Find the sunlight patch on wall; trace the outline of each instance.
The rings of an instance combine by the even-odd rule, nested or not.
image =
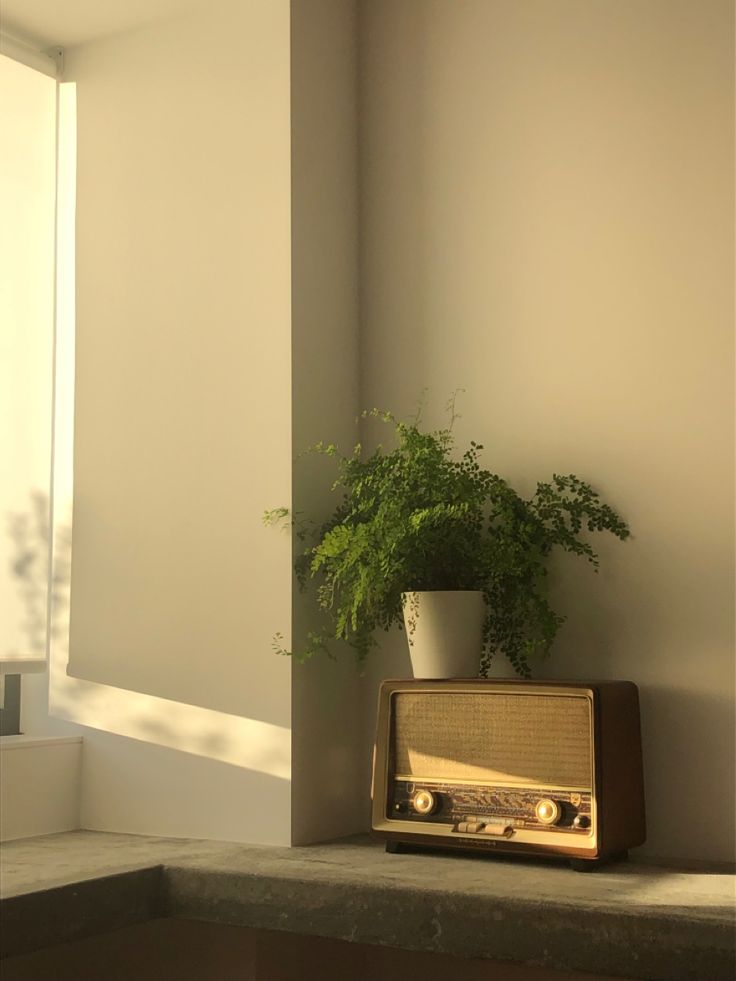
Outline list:
[[[77,679],[65,675],[67,656],[62,644],[52,645],[49,693],[50,712],[60,718],[118,735],[218,761],[286,780],[291,777],[291,733],[289,728],[151,696]]]

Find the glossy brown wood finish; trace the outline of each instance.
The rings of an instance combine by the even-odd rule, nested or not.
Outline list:
[[[493,698],[502,687],[503,692],[538,693],[539,697],[554,697],[555,690],[574,689],[590,695],[592,708],[593,776],[595,824],[593,829],[594,849],[581,847],[581,842],[560,840],[560,835],[551,833],[549,841],[531,843],[519,840],[440,836],[417,823],[416,831],[405,824],[395,830],[386,821],[381,828],[374,828],[374,834],[389,844],[391,850],[403,844],[487,852],[491,854],[548,855],[582,860],[596,864],[622,856],[626,850],[642,843],[645,837],[644,798],[638,691],[635,685],[626,681],[580,682],[558,681],[496,681],[487,681],[487,698]],[[384,815],[393,795],[391,767],[394,759],[391,743],[395,736],[395,725],[389,710],[389,725],[377,733],[377,757],[389,759],[389,774],[374,772],[374,792],[383,795],[382,803]],[[451,680],[446,682],[408,682],[401,685],[439,692],[458,691],[469,682]],[[380,740],[389,741],[381,754]],[[390,691],[385,690],[380,697],[390,699]],[[462,717],[455,724],[462,727]],[[388,688],[397,683],[386,682]],[[384,714],[389,703],[384,703]]]

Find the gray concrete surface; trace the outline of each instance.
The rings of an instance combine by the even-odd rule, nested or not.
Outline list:
[[[704,870],[680,871],[630,862],[582,876],[557,863],[443,854],[386,855],[381,845],[361,839],[290,849],[83,832],[9,842],[0,849],[0,889],[4,910],[3,950],[8,954],[54,942],[48,928],[34,937],[35,910],[47,922],[65,924],[62,939],[91,935],[102,928],[99,913],[108,907],[117,925],[123,925],[126,902],[134,923],[153,915],[181,917],[470,957],[493,958],[523,964],[656,981],[734,981],[734,875]],[[136,874],[153,869],[162,870],[143,885]],[[121,905],[116,899],[127,886],[132,896]],[[140,889],[149,890],[147,903],[141,898]]]

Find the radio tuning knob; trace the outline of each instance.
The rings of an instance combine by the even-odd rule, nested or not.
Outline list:
[[[553,825],[557,823],[560,817],[561,811],[559,804],[551,799],[543,799],[538,801],[535,807],[535,813],[538,820],[541,824],[548,825]]]
[[[437,803],[435,795],[427,790],[417,791],[412,800],[412,804],[415,811],[421,815],[430,815],[435,808]]]

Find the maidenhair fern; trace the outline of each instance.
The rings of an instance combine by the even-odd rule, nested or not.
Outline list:
[[[375,633],[403,623],[402,594],[407,591],[482,589],[487,602],[481,673],[486,674],[492,657],[505,655],[520,675],[529,677],[532,658],[547,655],[564,618],[550,607],[547,597],[548,559],[556,548],[583,557],[597,568],[598,557],[585,534],[606,530],[622,540],[629,536],[628,526],[608,505],[602,504],[592,487],[575,476],[554,475],[551,481],[539,483],[533,496],[525,501],[501,477],[480,466],[481,444],[472,442],[462,455],[456,457],[452,428],[454,400],[448,427],[430,432],[421,431],[418,419],[405,423],[378,409],[363,413],[393,428],[396,446],[365,455],[359,443],[348,457],[341,455],[334,444],[317,443],[310,452],[336,458],[339,473],[332,488],[341,498],[328,522],[313,531],[283,507],[265,514],[268,523],[289,522],[294,526],[300,547],[294,566],[302,588],[313,578],[326,628],[309,634],[305,649],[295,653],[301,660],[330,650],[330,642],[345,640],[362,661],[377,642]],[[275,650],[288,654],[277,635]]]

